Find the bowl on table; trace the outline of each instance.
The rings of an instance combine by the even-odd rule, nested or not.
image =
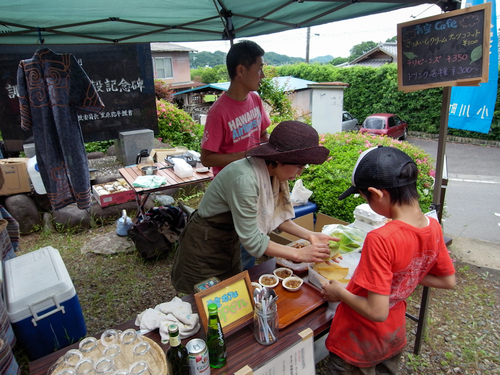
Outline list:
[[[259,277],[259,284],[263,286],[263,287],[272,288],[276,287],[278,285],[279,281],[278,277],[272,274],[264,274]]]
[[[158,171],[158,168],[159,167],[150,165],[151,166],[147,166],[141,167],[142,176],[143,175],[157,175]]]
[[[281,267],[274,270],[273,273],[278,279],[283,280],[293,275],[293,271],[290,269],[285,267]]]
[[[303,280],[299,277],[295,276],[291,276],[283,280],[282,283],[283,287],[287,290],[291,292],[295,292],[299,290],[303,284]]]

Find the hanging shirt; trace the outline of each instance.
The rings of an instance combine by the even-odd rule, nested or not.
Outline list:
[[[32,127],[38,166],[50,203],[55,211],[75,202],[80,209],[90,208],[91,200],[90,176],[83,137],[79,123],[77,109],[97,113],[105,108],[90,79],[72,54],[57,54],[47,48],[37,50],[32,58],[20,62],[17,75],[22,129],[26,130]]]

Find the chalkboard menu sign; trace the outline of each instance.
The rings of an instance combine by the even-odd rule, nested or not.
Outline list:
[[[22,151],[24,142],[30,140],[31,132],[21,130],[19,103],[17,88],[17,71],[20,60],[32,58],[37,49],[48,48],[54,52],[64,54],[71,52],[93,83],[105,106],[104,110],[98,114],[92,114],[83,111],[79,112],[79,120],[85,142],[118,139],[118,132],[147,128],[157,132],[157,121],[151,52],[149,42],[139,44],[119,44],[115,45],[105,44],[71,45],[0,45],[0,127],[7,151]]]
[[[398,24],[397,36],[398,58],[398,88],[403,91],[414,91],[434,87],[457,86],[474,86],[488,81],[488,70],[490,30],[491,2],[419,20]]]

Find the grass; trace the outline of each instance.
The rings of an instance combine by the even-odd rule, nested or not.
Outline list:
[[[472,265],[456,263],[457,287],[451,291],[431,289],[428,324],[421,351],[418,356],[413,353],[416,325],[413,321],[407,320],[407,336],[408,342],[401,365],[401,374],[445,374],[452,373],[475,374],[500,374],[500,356],[498,343],[500,339],[500,271],[482,269]],[[21,254],[46,246],[51,246],[59,250],[70,275],[78,295],[87,327],[88,335],[95,336],[106,329],[131,319],[144,310],[170,300],[177,294],[170,282],[170,273],[173,253],[155,262],[145,262],[134,251],[107,255],[81,252],[82,247],[94,239],[106,235],[114,237],[116,225],[112,222],[96,225],[85,231],[66,230],[59,233],[40,232],[21,237]],[[408,300],[408,312],[418,316],[422,288],[418,287]],[[180,192],[179,200],[191,207],[197,207],[202,194],[195,192]],[[21,348],[16,347],[16,358],[22,367],[22,374],[28,374],[28,361]],[[317,366],[317,374],[324,374],[324,365],[321,361]]]

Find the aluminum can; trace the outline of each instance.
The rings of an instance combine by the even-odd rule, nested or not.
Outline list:
[[[189,374],[192,375],[209,375],[211,372],[210,368],[208,350],[206,344],[201,338],[196,338],[189,341],[186,346],[188,352]]]

